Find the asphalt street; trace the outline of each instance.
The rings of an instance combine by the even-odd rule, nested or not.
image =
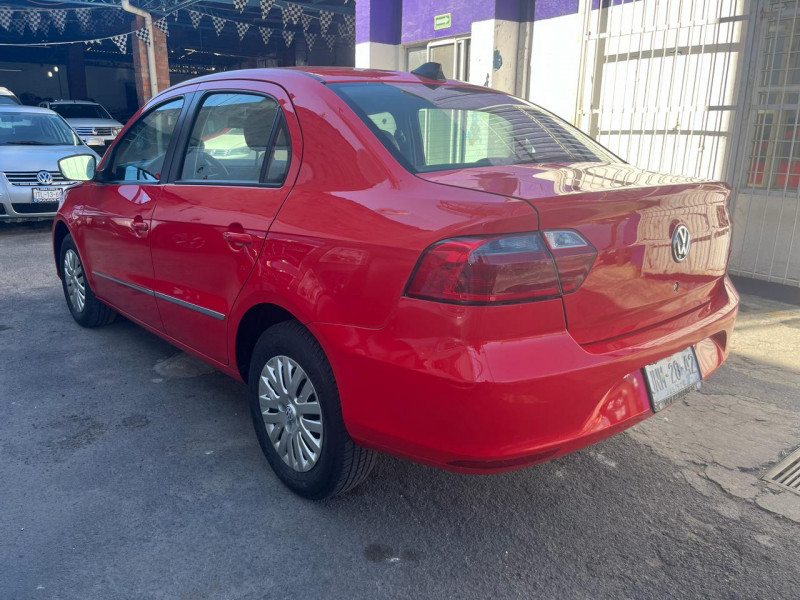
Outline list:
[[[747,287],[730,361],[698,393],[628,431],[587,449],[532,468],[496,476],[458,476],[384,455],[367,483],[345,496],[321,503],[305,501],[288,492],[271,473],[254,437],[243,386],[184,354],[124,319],[99,330],[85,330],[71,321],[53,265],[48,225],[0,225],[0,599],[66,599],[459,598],[797,598],[800,582],[800,496],[764,483],[761,475],[800,444],[800,305],[758,295],[768,286]]]

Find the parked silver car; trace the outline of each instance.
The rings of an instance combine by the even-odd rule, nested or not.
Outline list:
[[[67,156],[86,154],[100,158],[83,143],[61,116],[45,108],[3,104],[0,108],[0,209],[0,221],[38,220],[52,218],[57,210],[64,190],[77,182],[65,179],[59,170],[58,161]]]
[[[20,105],[21,103],[17,96],[6,87],[0,87],[0,105]]]
[[[112,118],[103,106],[95,102],[75,100],[57,100],[55,101],[43,102],[38,106],[51,109],[63,117],[88,146],[105,148],[113,141],[124,125]]]

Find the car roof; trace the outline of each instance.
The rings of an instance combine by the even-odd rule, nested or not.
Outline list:
[[[91,101],[79,100],[55,100],[47,102],[51,105],[56,104],[79,104],[98,105],[99,103]]]
[[[58,115],[53,111],[47,108],[21,105],[0,105],[0,112],[17,113],[36,113]]]
[[[235,79],[243,79],[281,82],[286,79],[291,78],[293,74],[300,74],[312,77],[322,83],[332,83],[364,81],[388,81],[396,83],[430,83],[477,87],[471,84],[455,80],[438,81],[418,76],[408,72],[374,69],[369,69],[346,67],[332,67],[294,67],[249,69],[218,72],[183,82],[176,87],[192,83],[202,83],[208,81]]]

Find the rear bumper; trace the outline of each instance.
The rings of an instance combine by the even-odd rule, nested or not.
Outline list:
[[[709,303],[685,315],[631,335],[588,346],[580,346],[559,323],[537,335],[478,342],[470,341],[470,333],[485,334],[491,321],[467,324],[477,314],[464,307],[438,308],[437,319],[424,319],[424,301],[403,299],[394,317],[383,329],[374,330],[318,323],[309,325],[328,353],[339,385],[344,419],[350,435],[360,444],[447,469],[478,473],[503,471],[546,460],[600,440],[653,415],[641,368],[694,344],[704,379],[724,361],[737,312],[738,296],[728,277],[720,281]],[[545,321],[552,320],[556,306],[544,303],[534,303]],[[527,323],[531,313],[518,309]],[[462,337],[452,336],[454,330],[464,332]],[[444,320],[439,332],[435,323]]]

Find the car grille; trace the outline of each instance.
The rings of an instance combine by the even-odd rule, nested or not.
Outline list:
[[[58,209],[58,202],[39,202],[37,203],[12,203],[12,207],[15,212],[19,214],[34,214],[55,213]]]
[[[38,186],[47,185],[39,182],[37,176],[40,171],[20,172],[4,172],[5,177],[12,185],[23,186]],[[48,171],[53,180],[51,185],[69,185],[74,183],[65,179],[59,171]]]
[[[112,135],[112,127],[76,127],[75,130],[79,135],[91,136],[92,135],[104,136],[108,136]]]

